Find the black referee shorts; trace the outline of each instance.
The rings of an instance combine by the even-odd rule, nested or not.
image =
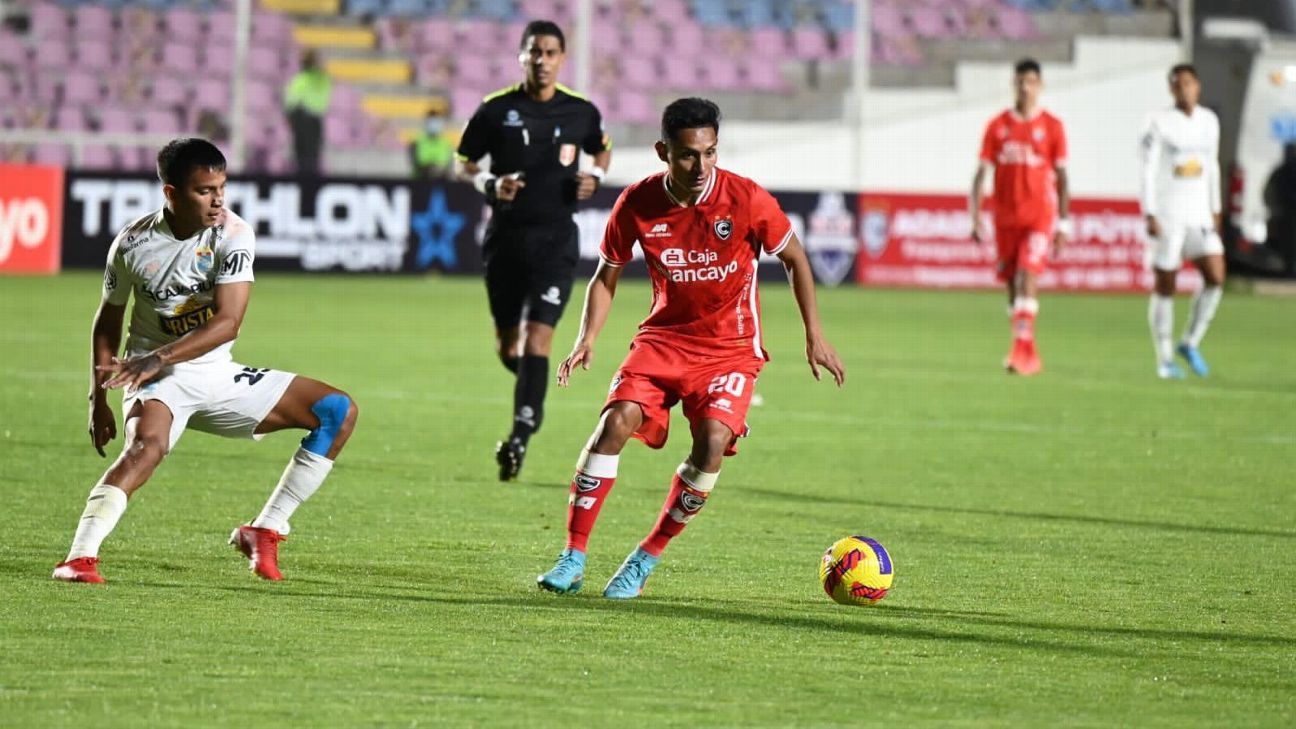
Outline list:
[[[555,326],[563,314],[572,289],[575,270],[579,257],[578,227],[569,219],[564,221],[523,225],[510,223],[498,225],[494,219],[488,226],[483,245],[485,279],[492,315],[496,328],[501,330],[519,326],[524,320]]]

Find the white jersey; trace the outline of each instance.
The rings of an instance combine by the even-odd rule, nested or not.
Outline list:
[[[1213,215],[1221,212],[1220,172],[1218,160],[1219,122],[1214,112],[1198,105],[1190,117],[1175,107],[1153,113],[1148,117],[1141,140],[1143,163],[1140,201],[1143,213],[1172,224],[1213,226]]]
[[[185,240],[177,240],[171,232],[162,211],[158,210],[131,223],[120,232],[110,248],[103,286],[103,298],[113,305],[125,305],[132,291],[134,295],[127,349],[133,355],[150,351],[175,340],[209,320],[214,314],[215,285],[253,281],[254,231],[248,223],[227,209],[218,225],[205,229]],[[230,361],[232,340],[189,362],[196,364]]]

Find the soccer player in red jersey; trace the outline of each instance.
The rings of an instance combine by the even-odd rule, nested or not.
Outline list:
[[[636,598],[670,540],[701,510],[716,483],[723,456],[734,454],[736,439],[746,433],[745,418],[758,375],[768,357],[762,346],[757,271],[760,252],[776,255],[787,270],[805,328],[807,361],[816,380],[823,366],[841,387],[845,371],[834,349],[823,337],[816,307],[812,272],[804,251],[776,200],[755,182],[716,167],[719,107],[705,99],[687,98],[673,101],[664,111],[656,152],[669,168],[628,187],[615,204],[602,241],[600,264],[587,289],[580,329],[572,351],[558,368],[558,384],[565,386],[575,368],[590,368],[595,340],[606,321],[623,267],[631,261],[636,241],[646,258],[653,287],[652,306],[613,381],[598,424],[580,456],[570,488],[566,546],[553,569],[537,578],[541,588],[561,593],[579,591],[583,582],[588,537],[617,476],[619,453],[632,436],[657,449],[666,443],[670,408],[681,401],[693,437],[690,455],[677,469],[656,525],[606,585],[605,598]]]
[[[984,239],[979,219],[986,171],[994,167],[994,219],[998,278],[1006,283],[1011,311],[1013,345],[1004,365],[1011,374],[1034,375],[1043,367],[1035,345],[1034,330],[1038,311],[1037,278],[1046,268],[1051,239],[1055,256],[1073,233],[1069,216],[1069,194],[1066,170],[1067,144],[1062,121],[1037,105],[1042,83],[1040,64],[1027,58],[1015,64],[1015,105],[990,121],[984,134],[979,163],[972,185],[970,205],[973,241],[980,245]]]

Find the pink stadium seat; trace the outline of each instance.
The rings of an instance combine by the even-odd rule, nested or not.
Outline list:
[[[649,95],[644,93],[633,91],[623,91],[617,97],[615,101],[616,118],[622,122],[632,124],[650,124],[656,120],[657,112]]]
[[[621,71],[621,79],[626,86],[633,89],[647,90],[655,88],[661,78],[661,71],[655,57],[646,56],[638,58],[628,58],[620,65]]]
[[[424,53],[435,51],[447,51],[453,48],[454,42],[454,33],[453,24],[445,18],[439,17],[423,20],[417,32],[417,47]]]
[[[914,30],[919,37],[929,39],[943,39],[952,37],[953,33],[947,22],[943,11],[934,7],[917,6],[910,11],[910,17]]]
[[[224,110],[229,108],[231,91],[229,81],[203,78],[196,83],[193,101],[194,108],[203,108],[217,110]]]
[[[250,79],[245,89],[245,104],[250,113],[258,114],[275,111],[280,106],[279,92],[272,84]]]
[[[665,46],[666,34],[662,26],[655,22],[644,22],[635,25],[627,34],[630,49],[635,52],[656,54]]]
[[[41,144],[36,146],[32,161],[36,164],[58,166],[66,167],[70,160],[70,154],[68,149],[65,145],[57,144]]]
[[[44,40],[49,39],[60,40],[69,37],[70,31],[67,13],[57,5],[47,2],[41,2],[32,6],[30,19],[32,34],[37,38]]]
[[[763,55],[767,54],[781,56],[787,53],[788,47],[788,36],[784,30],[773,27],[759,27],[750,32],[753,55]]]
[[[609,53],[618,51],[625,47],[626,42],[623,36],[621,25],[609,19],[598,19],[593,25],[591,41],[592,51]]]
[[[707,87],[714,89],[724,91],[736,90],[742,85],[737,63],[734,59],[724,56],[715,56],[705,61],[703,66]]]
[[[342,147],[348,147],[352,145],[355,137],[354,130],[349,118],[331,114],[324,119],[324,136],[327,144]]]
[[[455,83],[465,85],[488,86],[493,77],[493,72],[491,67],[494,62],[491,56],[470,54],[465,53],[455,58]]]
[[[687,59],[673,58],[668,58],[665,66],[662,80],[665,87],[673,90],[684,91],[698,86],[702,79],[693,61]]]
[[[96,115],[98,119],[98,127],[100,131],[110,133],[124,133],[136,131],[135,119],[131,113],[119,108],[105,108],[97,110]]]
[[[452,90],[450,94],[453,118],[460,120],[468,120],[482,103],[483,95],[479,89],[466,87],[457,87]]]
[[[102,90],[97,77],[82,71],[68,72],[63,84],[63,103],[68,104],[91,104],[98,103],[102,98]]]
[[[360,91],[353,86],[346,84],[338,83],[333,85],[330,101],[331,108],[348,110],[361,108],[362,95]],[[278,99],[278,93],[276,92],[275,98]]]
[[[76,6],[73,15],[77,37],[81,38],[106,36],[113,32],[113,22],[112,11],[100,5],[87,3]]]
[[[113,169],[116,165],[116,159],[108,147],[100,145],[87,145],[81,149],[77,166],[82,169],[97,169],[102,170]]]
[[[258,11],[254,14],[251,24],[251,37],[255,43],[263,43],[281,46],[287,46],[293,43],[292,35],[293,23],[287,16],[278,13]]]
[[[668,25],[673,25],[690,18],[688,7],[683,0],[657,0],[651,7],[652,12],[655,17]]]
[[[999,9],[996,17],[997,25],[1003,37],[1012,40],[1026,40],[1038,37],[1038,32],[1029,12],[1005,6]]]
[[[666,31],[666,40],[670,48],[676,53],[686,57],[695,57],[706,52],[706,32],[700,24],[690,20],[670,27]]]
[[[837,44],[834,52],[833,57],[840,60],[848,60],[853,58],[855,51],[855,34],[852,32],[843,32],[837,38]]]
[[[169,43],[163,47],[159,61],[162,73],[178,73],[184,75],[195,74],[203,63],[199,55],[199,47],[191,44]]]
[[[795,57],[807,60],[821,60],[826,59],[830,56],[824,32],[816,28],[802,26],[795,29],[792,34],[792,49]]]
[[[889,5],[875,4],[871,10],[871,28],[876,32],[888,35],[909,34],[909,29],[903,14],[899,8]]]
[[[180,120],[174,111],[158,110],[148,110],[141,113],[140,124],[142,131],[147,133],[166,134],[177,134],[181,132]]]
[[[55,102],[61,93],[63,70],[38,73],[31,76],[31,83],[27,91],[27,96],[32,99],[51,104]]]
[[[767,92],[784,91],[788,86],[779,69],[779,56],[760,56],[754,55],[744,61],[740,66],[745,81],[745,85],[754,90]]]
[[[112,47],[108,42],[94,40],[81,40],[76,47],[76,58],[75,67],[82,69],[102,73],[106,72],[114,65]]]
[[[52,128],[62,132],[81,132],[89,130],[85,117],[80,107],[64,107],[58,114]]]
[[[513,21],[504,25],[500,31],[503,47],[511,49],[519,47],[522,35],[525,30],[526,22]],[[571,42],[569,39],[569,46]]]
[[[247,65],[249,76],[271,81],[276,81],[286,78],[289,74],[278,49],[261,46],[254,46],[249,49]]]
[[[147,169],[146,152],[143,148],[136,146],[129,146],[115,148],[115,168],[124,171],[139,171]]]
[[[7,66],[25,66],[28,61],[29,49],[25,37],[19,36],[0,26],[0,67]]]
[[[66,68],[70,63],[70,45],[61,41],[43,40],[36,45],[35,51],[34,64],[37,68],[48,69],[59,69]]]
[[[490,21],[481,19],[470,19],[459,22],[455,27],[456,48],[472,52],[489,53],[498,53],[501,46],[501,39],[498,25]]]
[[[154,78],[151,88],[151,100],[154,105],[180,105],[188,99],[189,93],[184,83],[170,76],[161,75]]]
[[[169,9],[165,14],[165,25],[168,38],[173,41],[194,42],[202,39],[206,31],[206,24],[202,15],[193,10],[181,7]]]
[[[229,12],[217,12],[208,16],[208,28],[207,32],[211,42],[215,45],[226,46],[233,48],[236,35],[235,17]]]

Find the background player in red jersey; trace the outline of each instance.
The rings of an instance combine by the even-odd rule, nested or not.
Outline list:
[[[1015,105],[991,120],[986,129],[971,193],[972,240],[979,244],[983,241],[980,218],[984,179],[989,168],[994,167],[994,218],[998,276],[1007,286],[1012,322],[1013,346],[1004,363],[1009,372],[1033,376],[1043,367],[1034,340],[1034,324],[1038,312],[1037,277],[1046,267],[1051,237],[1055,256],[1072,234],[1066,169],[1067,145],[1063,123],[1037,104],[1042,85],[1041,68],[1035,60],[1025,59],[1016,64],[1014,77]]]
[[[602,260],[587,289],[580,329],[571,354],[559,365],[558,382],[565,386],[574,369],[591,365],[595,340],[606,321],[623,265],[629,263],[637,241],[647,261],[653,284],[653,304],[614,379],[598,425],[579,458],[570,491],[567,544],[553,569],[537,578],[542,588],[561,593],[578,591],[583,584],[587,540],[617,474],[619,454],[631,436],[659,449],[667,442],[670,408],[681,401],[692,435],[691,453],[677,470],[656,525],[606,585],[605,598],[636,598],[670,539],[678,535],[704,505],[717,480],[723,456],[733,454],[736,439],[746,433],[745,418],[757,377],[768,356],[762,348],[757,273],[760,252],[777,255],[787,269],[805,327],[807,360],[816,379],[824,366],[840,387],[845,373],[837,354],[822,335],[815,299],[811,266],[785,215],[769,193],[752,181],[716,167],[719,108],[705,99],[687,98],[675,101],[664,110],[657,154],[669,168],[625,189],[613,209],[601,248]]]

